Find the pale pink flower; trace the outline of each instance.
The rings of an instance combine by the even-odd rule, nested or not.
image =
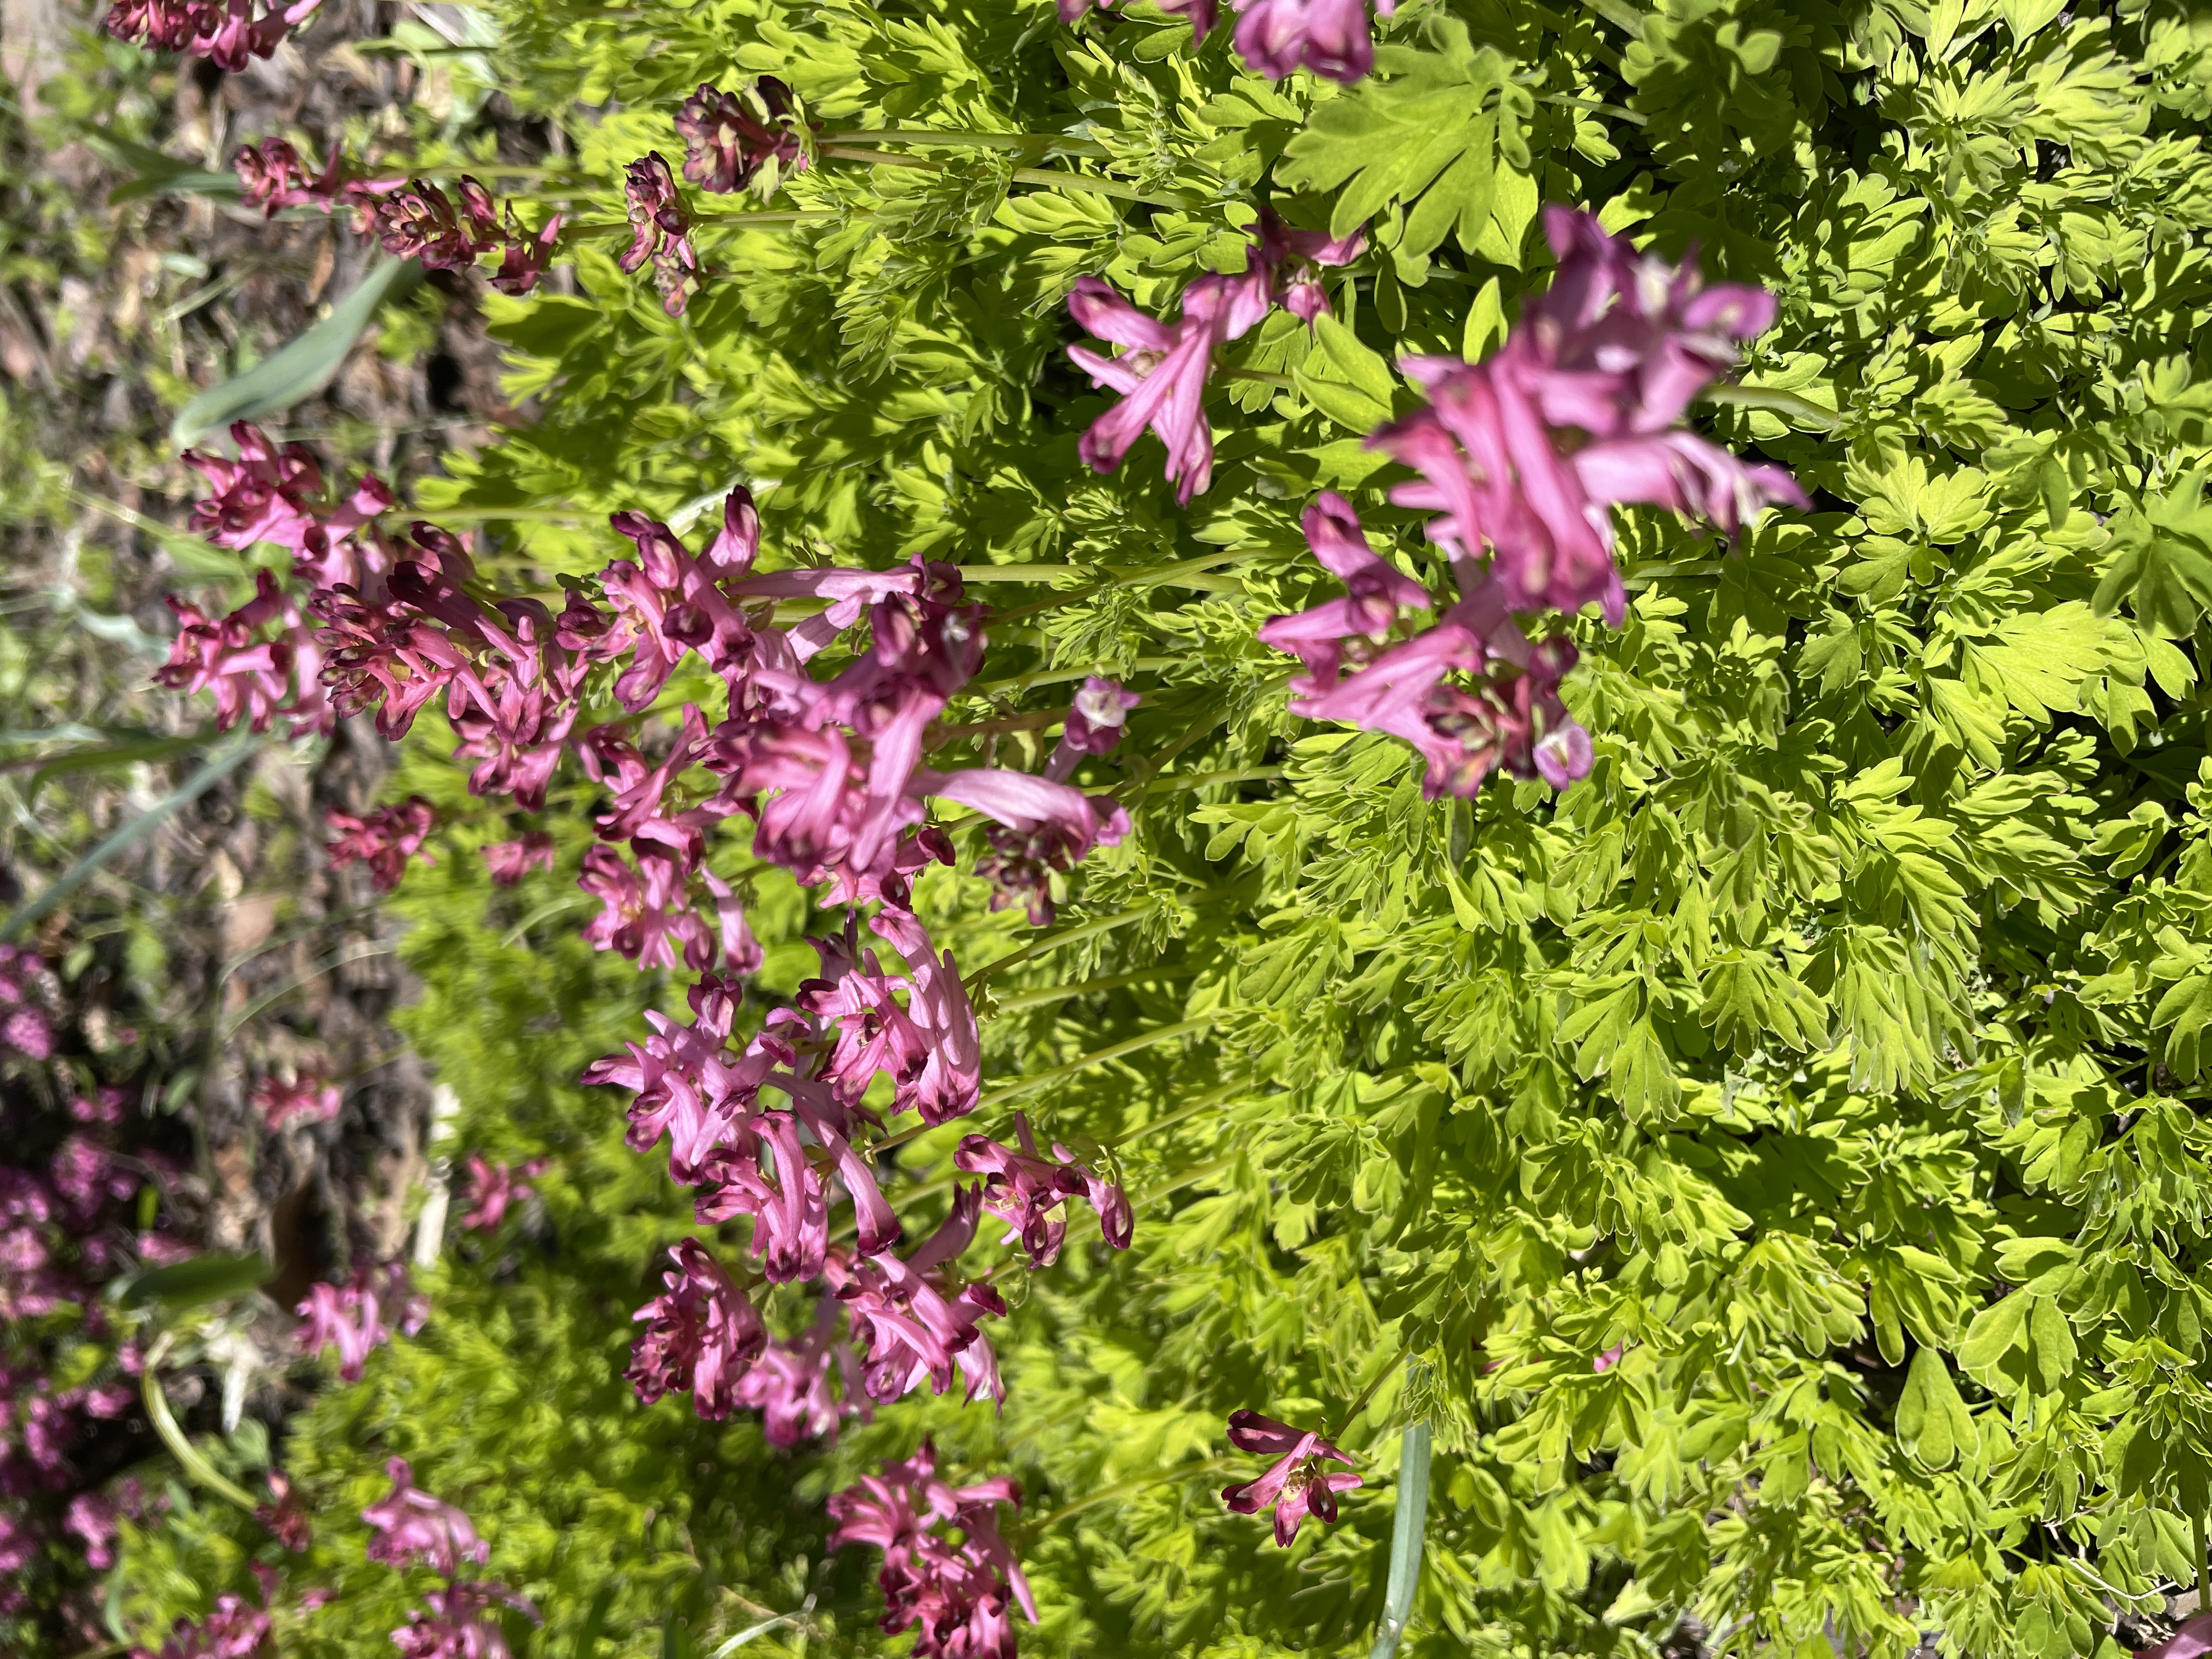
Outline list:
[[[1373,44],[1367,0],[1238,0],[1239,16],[1232,35],[1233,46],[1244,62],[1255,71],[1273,79],[1283,79],[1300,67],[1347,84],[1364,77],[1373,70]],[[1386,18],[1395,14],[1395,0],[1374,0],[1374,13]]]
[[[1050,1162],[1040,1155],[1027,1115],[1017,1112],[1015,1123],[1019,1150],[1011,1149],[982,1135],[967,1135],[956,1148],[953,1163],[963,1171],[983,1175],[982,1209],[1007,1223],[1009,1230],[1002,1243],[1020,1243],[1033,1268],[1050,1265],[1059,1253],[1066,1230],[1064,1217],[1053,1213],[1071,1199],[1085,1199],[1097,1209],[1107,1242],[1116,1249],[1128,1248],[1133,1223],[1123,1189],[1079,1163],[1066,1147],[1054,1144]]]
[[[885,1254],[846,1262],[833,1255],[826,1267],[832,1285],[846,1308],[862,1353],[866,1390],[876,1401],[887,1403],[902,1397],[926,1381],[939,1395],[953,1388],[956,1372],[965,1378],[968,1400],[986,1396],[1002,1402],[1005,1391],[989,1343],[979,1328],[982,1317],[1005,1316],[1006,1305],[995,1290],[980,1280],[955,1288],[948,1268],[971,1241],[980,1211],[980,1189],[956,1190],[951,1212],[933,1235],[904,1260]]]
[[[464,1580],[425,1593],[428,1609],[410,1609],[406,1625],[392,1632],[392,1638],[404,1659],[513,1659],[496,1608],[503,1605],[525,1613],[535,1624],[543,1620],[534,1604],[501,1584]]]
[[[545,1166],[544,1159],[532,1159],[518,1169],[504,1162],[491,1164],[477,1154],[471,1153],[467,1158],[468,1185],[463,1201],[470,1207],[459,1223],[465,1229],[490,1231],[498,1227],[510,1206],[533,1194],[533,1188],[521,1177],[538,1175]]]
[[[368,1546],[368,1559],[398,1568],[420,1563],[449,1579],[458,1577],[462,1561],[485,1562],[489,1550],[464,1512],[416,1486],[408,1461],[394,1456],[386,1466],[393,1487],[386,1495],[362,1511],[362,1518],[376,1534]]]

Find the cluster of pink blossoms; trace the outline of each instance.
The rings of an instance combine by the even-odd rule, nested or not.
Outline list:
[[[420,1330],[429,1316],[428,1298],[415,1291],[405,1264],[394,1260],[375,1267],[359,1267],[345,1285],[317,1282],[295,1310],[303,1322],[296,1334],[302,1352],[311,1355],[334,1346],[340,1354],[339,1376],[347,1382],[359,1381],[369,1354],[395,1333],[410,1335]]]
[[[1374,50],[1368,0],[1234,0],[1238,15],[1231,37],[1234,48],[1249,68],[1270,78],[1282,79],[1300,67],[1347,84],[1364,77],[1373,69]],[[1163,0],[1161,10],[1188,18],[1195,40],[1201,42],[1218,22],[1218,0]],[[1059,13],[1064,22],[1073,24],[1090,10],[1094,0],[1059,0]],[[1388,18],[1395,14],[1395,0],[1374,0],[1373,14]],[[1113,0],[1097,0],[1103,7]]]
[[[406,1625],[393,1632],[392,1639],[405,1659],[507,1659],[510,1653],[498,1615],[500,1607],[515,1607],[536,1621],[539,1614],[530,1601],[501,1584],[463,1577],[464,1563],[484,1564],[489,1549],[463,1511],[415,1486],[410,1464],[396,1456],[386,1466],[393,1489],[361,1513],[376,1535],[368,1547],[368,1559],[397,1568],[425,1565],[449,1582],[424,1595],[428,1608],[410,1610]]]
[[[511,202],[501,214],[479,181],[465,174],[458,179],[453,198],[431,180],[401,178],[354,178],[342,155],[334,147],[320,173],[313,171],[289,140],[274,138],[241,148],[233,161],[246,200],[270,218],[283,207],[312,207],[327,214],[343,207],[353,210],[356,233],[374,236],[396,258],[418,259],[428,270],[466,270],[485,254],[499,254],[501,264],[489,281],[496,290],[514,296],[530,293],[550,266],[559,241],[563,219],[556,213],[533,235],[519,224]]]
[[[1695,268],[1641,255],[1587,214],[1552,207],[1544,222],[1559,270],[1494,355],[1478,364],[1443,357],[1407,358],[1403,368],[1428,394],[1430,407],[1379,429],[1367,441],[1421,475],[1390,492],[1395,504],[1436,511],[1426,533],[1449,556],[1458,592],[1439,598],[1370,550],[1351,503],[1328,491],[1304,515],[1306,539],[1322,565],[1346,585],[1346,595],[1263,625],[1260,638],[1298,657],[1306,671],[1291,682],[1293,714],[1396,735],[1426,761],[1425,793],[1473,797],[1493,770],[1564,788],[1590,770],[1593,744],[1559,695],[1577,653],[1565,638],[1530,639],[1520,618],[1547,611],[1571,616],[1593,602],[1617,626],[1626,599],[1614,558],[1611,508],[1641,502],[1699,516],[1734,536],[1770,504],[1807,505],[1802,491],[1781,469],[1744,462],[1683,424],[1691,400],[1740,360],[1740,345],[1772,325],[1774,300],[1754,286],[1703,286]],[[1201,403],[1215,349],[1257,321],[1282,257],[1267,253],[1273,227],[1267,225],[1244,277],[1201,276],[1186,292],[1182,321],[1172,330],[1115,300],[1103,283],[1079,284],[1069,307],[1093,331],[1133,349],[1110,359],[1073,347],[1069,354],[1098,381],[1129,393],[1085,435],[1082,453],[1101,471],[1112,469],[1146,424],[1168,447],[1166,474],[1184,500],[1207,483],[1212,443]],[[1308,260],[1329,263],[1342,250],[1305,248]]]
[[[253,58],[269,58],[288,33],[305,24],[319,7],[320,0],[293,0],[283,4],[258,0],[115,0],[104,21],[110,35],[152,49],[204,57],[222,70],[235,72],[245,70]]]
[[[893,1462],[829,1500],[829,1512],[837,1526],[830,1545],[867,1544],[884,1553],[878,1583],[887,1605],[880,1626],[890,1633],[915,1629],[915,1659],[1013,1659],[1017,1650],[1010,1601],[1033,1624],[1038,1616],[1028,1583],[997,1524],[1000,1506],[1021,1504],[1020,1487],[1006,1476],[955,1489],[937,1475],[934,1447],[927,1438],[912,1459]],[[949,1525],[962,1534],[956,1547],[939,1529]]]

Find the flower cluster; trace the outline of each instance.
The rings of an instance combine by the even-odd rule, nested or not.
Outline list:
[[[510,1206],[532,1195],[533,1190],[526,1178],[541,1173],[546,1166],[545,1159],[531,1159],[519,1169],[504,1163],[492,1164],[476,1153],[468,1157],[469,1186],[464,1201],[469,1207],[459,1223],[465,1229],[490,1231],[499,1227]]]
[[[533,1604],[501,1584],[463,1578],[464,1563],[483,1564],[489,1558],[489,1549],[465,1513],[416,1486],[408,1461],[393,1456],[386,1466],[392,1490],[360,1513],[375,1534],[368,1547],[368,1559],[396,1568],[424,1565],[448,1582],[424,1595],[427,1608],[410,1610],[405,1626],[392,1632],[392,1640],[407,1659],[507,1659],[509,1652],[497,1609],[508,1606],[538,1620]]]
[[[633,274],[650,259],[665,313],[671,317],[682,316],[704,275],[690,240],[691,216],[665,160],[655,151],[626,165],[625,197],[627,216],[635,230],[632,243],[617,259],[621,270]],[[720,166],[718,148],[696,153],[711,156],[710,166]],[[686,161],[686,177],[691,176],[692,161]]]
[[[1374,50],[1368,0],[1233,0],[1238,14],[1231,38],[1236,51],[1251,70],[1273,79],[1285,78],[1300,67],[1347,84],[1364,77],[1373,69]],[[1173,0],[1159,8],[1167,14],[1188,15],[1196,40],[1202,41],[1219,21],[1217,0]],[[1073,24],[1091,9],[1092,0],[1058,0],[1061,21]],[[1395,0],[1374,0],[1373,14],[1387,18],[1395,15]]]
[[[1529,639],[1519,617],[1549,610],[1570,616],[1592,603],[1617,627],[1626,599],[1613,555],[1611,507],[1644,502],[1702,516],[1731,536],[1771,503],[1807,504],[1793,481],[1776,467],[1747,464],[1682,426],[1690,401],[1737,359],[1737,344],[1771,325],[1775,303],[1762,289],[1733,284],[1702,289],[1696,270],[1639,255],[1585,215],[1552,209],[1545,222],[1560,269],[1494,355],[1477,365],[1445,358],[1409,358],[1405,368],[1428,392],[1431,406],[1377,431],[1368,442],[1422,475],[1391,491],[1394,503],[1436,512],[1426,534],[1449,556],[1458,594],[1438,598],[1371,550],[1348,501],[1325,493],[1304,516],[1308,544],[1347,594],[1262,626],[1260,638],[1298,657],[1307,671],[1291,682],[1293,714],[1397,735],[1426,761],[1425,793],[1472,797],[1492,770],[1563,788],[1590,770],[1593,744],[1559,694],[1577,653],[1565,638]],[[1401,626],[1425,613],[1427,626]]]
[[[356,816],[331,809],[325,812],[327,826],[337,833],[325,846],[326,856],[333,870],[359,861],[367,866],[373,886],[380,893],[395,890],[410,860],[435,863],[434,855],[423,850],[423,843],[437,827],[436,813],[431,804],[420,796],[410,796],[405,801]]]
[[[256,0],[114,0],[104,24],[110,35],[155,50],[205,57],[221,70],[234,73],[246,69],[253,58],[268,58],[289,33],[305,24],[319,8],[321,0],[289,0],[289,3],[256,3]]]
[[[52,1057],[55,1036],[50,1009],[53,1000],[53,975],[36,951],[22,946],[0,944],[0,1048],[39,1062]]]
[[[340,1379],[350,1382],[361,1379],[368,1354],[397,1333],[410,1335],[420,1330],[428,1317],[428,1298],[414,1291],[406,1265],[395,1260],[376,1267],[362,1267],[343,1286],[322,1282],[315,1284],[295,1310],[303,1322],[297,1334],[301,1352],[313,1355],[331,1346],[338,1348]]]
[[[1092,424],[1079,444],[1080,457],[1097,472],[1111,472],[1148,426],[1167,447],[1166,477],[1183,504],[1210,486],[1213,442],[1202,404],[1218,349],[1257,326],[1278,302],[1309,323],[1328,307],[1316,274],[1319,267],[1344,265],[1358,257],[1364,242],[1359,232],[1339,242],[1319,233],[1294,231],[1264,212],[1243,275],[1200,276],[1185,289],[1178,320],[1172,326],[1135,309],[1098,277],[1079,278],[1067,302],[1075,319],[1095,337],[1127,349],[1109,357],[1076,345],[1067,355],[1099,385],[1125,394],[1122,401]]]
[[[912,1459],[885,1463],[881,1472],[829,1498],[829,1511],[837,1528],[829,1538],[831,1548],[861,1543],[881,1550],[884,1559],[878,1580],[887,1606],[880,1626],[890,1634],[914,1628],[915,1659],[1012,1659],[1017,1649],[1008,1603],[1018,1606],[1030,1623],[1037,1620],[1036,1604],[1018,1560],[998,1529],[999,1509],[1020,1504],[1020,1487],[1006,1476],[955,1489],[937,1474],[934,1446],[927,1437]],[[963,1535],[956,1547],[939,1530],[949,1525]]]
[[[217,1596],[214,1608],[205,1619],[198,1621],[179,1619],[157,1659],[259,1659],[273,1651],[270,1638],[271,1624],[269,1613],[227,1592]],[[131,1659],[156,1659],[145,1649],[133,1649]]]
[[[1252,1515],[1272,1508],[1275,1542],[1285,1548],[1295,1540],[1307,1513],[1332,1524],[1337,1517],[1336,1493],[1361,1486],[1358,1474],[1326,1469],[1329,1461],[1349,1465],[1352,1460],[1316,1431],[1302,1431],[1247,1409],[1231,1413],[1228,1426],[1230,1441],[1240,1450],[1274,1457],[1277,1462],[1255,1480],[1224,1488],[1221,1498],[1232,1512]]]
[[[673,124],[687,146],[683,176],[709,193],[752,192],[763,201],[774,195],[786,178],[807,169],[813,126],[806,122],[796,95],[781,80],[763,76],[735,93],[720,91],[703,83],[682,106]]]
[[[272,1075],[256,1086],[251,1102],[271,1132],[279,1132],[293,1122],[313,1123],[330,1121],[337,1116],[343,1106],[343,1091],[337,1085],[319,1075],[307,1073],[289,1082]]]

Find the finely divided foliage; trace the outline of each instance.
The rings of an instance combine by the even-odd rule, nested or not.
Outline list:
[[[401,1643],[653,1644],[692,1628],[863,1651],[879,1622],[923,1655],[1364,1651],[1383,1609],[1400,1428],[1426,1422],[1437,1445],[1411,1651],[2087,1655],[2203,1574],[2212,1485],[2205,1028],[2212,1020],[2212,771],[2198,685],[2212,608],[2212,26],[2142,0],[2081,15],[2054,0],[1618,0],[1207,6],[541,3],[499,11],[509,96],[565,125],[601,205],[569,220],[343,166],[250,161],[277,199],[349,201],[397,253],[501,264],[482,301],[542,416],[420,490],[405,540],[374,482],[327,491],[312,460],[241,432],[237,464],[209,459],[210,536],[288,546],[295,572],[227,619],[187,605],[170,678],[255,726],[374,712],[416,793],[338,836],[417,909],[418,1042],[463,1091],[462,1142],[532,1170],[529,1228],[487,1206],[515,1255],[449,1261],[421,1340],[338,1341],[349,1375],[295,1435],[294,1475],[343,1529],[400,1450],[481,1529],[488,1578],[428,1591]],[[265,1603],[304,1652],[384,1640],[405,1604],[353,1547],[272,1567]],[[469,1419],[470,1378],[574,1414],[557,1475],[511,1425]],[[193,1526],[137,1545],[149,1614],[187,1552],[240,1565]],[[117,24],[174,46],[216,30],[150,3]],[[821,1549],[872,1545],[880,1601]]]

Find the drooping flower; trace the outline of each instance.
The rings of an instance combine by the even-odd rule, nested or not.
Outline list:
[[[211,690],[216,700],[216,730],[228,732],[243,718],[255,732],[265,732],[292,687],[295,646],[288,637],[264,638],[259,630],[284,616],[285,604],[268,570],[257,571],[257,597],[218,620],[173,594],[166,597],[180,625],[167,659],[151,677],[160,686],[189,694]]]
[[[206,57],[219,69],[234,73],[246,70],[252,58],[270,58],[288,33],[307,21],[317,9],[320,0],[291,0],[289,4],[264,6],[257,15],[255,0],[115,0],[104,21],[109,34],[155,49]]]
[[[786,177],[804,171],[809,164],[803,115],[791,90],[774,76],[763,76],[737,92],[721,92],[704,83],[683,104],[673,123],[688,147],[683,176],[711,194],[750,191],[763,200],[774,196]]]
[[[491,1231],[498,1227],[510,1206],[532,1195],[533,1189],[524,1178],[539,1174],[544,1167],[544,1159],[532,1159],[518,1169],[506,1163],[491,1164],[478,1154],[471,1153],[467,1159],[469,1185],[463,1201],[471,1207],[459,1221],[462,1228]]]
[[[160,1659],[259,1659],[269,1652],[271,1622],[267,1613],[249,1605],[234,1594],[218,1595],[213,1612],[198,1622],[179,1617],[160,1652]]]
[[[1097,472],[1111,472],[1148,427],[1167,447],[1166,479],[1176,486],[1176,501],[1184,504],[1210,486],[1213,446],[1202,402],[1215,351],[1261,322],[1273,302],[1268,276],[1256,264],[1243,276],[1202,276],[1186,288],[1177,323],[1171,326],[1135,309],[1100,278],[1079,278],[1067,301],[1074,318],[1094,337],[1128,348],[1123,355],[1106,357],[1081,346],[1068,347],[1068,356],[1099,385],[1125,394],[1122,401],[1094,422],[1079,443],[1079,456]]]
[[[891,1634],[915,1627],[917,1659],[1014,1659],[1016,1645],[1007,1604],[1014,1603],[1031,1624],[1037,1617],[1034,1598],[1018,1560],[997,1528],[1000,1509],[1021,1504],[1020,1487],[1006,1476],[955,1489],[937,1475],[934,1446],[927,1437],[912,1459],[885,1462],[880,1472],[830,1498],[827,1507],[837,1527],[830,1538],[830,1548],[865,1543],[884,1553],[878,1583],[887,1606],[880,1626]],[[956,1547],[939,1529],[949,1524],[962,1532],[962,1541]]]
[[[368,1354],[395,1334],[411,1334],[419,1330],[429,1315],[428,1299],[413,1290],[405,1265],[397,1261],[357,1270],[344,1286],[321,1281],[311,1286],[308,1296],[295,1310],[303,1322],[297,1334],[301,1352],[313,1355],[332,1345],[339,1349],[339,1377],[347,1383],[361,1380]]]
[[[933,1235],[904,1260],[885,1254],[845,1262],[833,1255],[827,1266],[831,1284],[846,1307],[858,1342],[862,1342],[866,1392],[879,1403],[896,1401],[926,1381],[940,1395],[952,1388],[956,1372],[966,1378],[966,1398],[1005,1398],[994,1354],[979,1327],[982,1317],[1006,1316],[1006,1303],[988,1284],[975,1280],[954,1290],[949,1267],[971,1241],[980,1211],[980,1188],[956,1189],[951,1212]]]
[[[1228,1424],[1229,1439],[1238,1449],[1278,1459],[1267,1471],[1252,1481],[1224,1488],[1222,1498],[1230,1509],[1236,1513],[1252,1514],[1273,1507],[1275,1542],[1286,1547],[1294,1540],[1309,1511],[1327,1524],[1337,1519],[1336,1493],[1362,1486],[1358,1474],[1326,1469],[1328,1460],[1349,1465],[1353,1460],[1315,1431],[1302,1431],[1247,1409],[1232,1413]]]
[[[310,1123],[329,1121],[337,1116],[343,1107],[343,1091],[335,1082],[309,1073],[289,1082],[273,1075],[263,1079],[253,1092],[252,1104],[271,1132],[280,1132],[294,1121]]]
[[[994,882],[993,909],[1018,902],[1024,905],[1033,926],[1048,926],[1056,913],[1048,883],[1052,872],[1069,870],[1098,845],[1115,846],[1130,831],[1127,812],[1107,795],[1092,796],[1064,783],[1001,769],[973,769],[946,774],[924,773],[918,783],[929,793],[971,806],[995,821],[1000,827],[985,833],[991,854],[977,860],[976,873]]]
[[[535,1623],[543,1623],[538,1609],[530,1601],[500,1583],[462,1581],[426,1592],[427,1609],[410,1609],[406,1625],[391,1633],[393,1643],[404,1659],[513,1659],[496,1609],[502,1605],[524,1613]]]
[[[1115,1249],[1127,1249],[1133,1224],[1123,1189],[1079,1163],[1067,1148],[1055,1144],[1051,1162],[1041,1157],[1026,1114],[1017,1113],[1015,1121],[1019,1150],[1009,1148],[982,1135],[967,1135],[956,1148],[953,1163],[963,1171],[983,1175],[982,1209],[1008,1223],[1006,1243],[1020,1243],[1033,1268],[1048,1266],[1056,1259],[1066,1233],[1065,1217],[1053,1213],[1071,1199],[1086,1199],[1097,1212],[1107,1242]]]
[[[532,870],[551,870],[555,858],[555,841],[549,832],[532,830],[512,841],[489,844],[482,849],[490,878],[496,886],[511,887],[519,884]]]
[[[737,1403],[762,1413],[763,1436],[771,1445],[787,1449],[805,1440],[834,1439],[842,1418],[857,1415],[865,1422],[872,1419],[872,1407],[862,1389],[856,1356],[837,1330],[840,1304],[825,1295],[817,1304],[817,1317],[808,1329],[794,1338],[773,1340],[738,1384]],[[830,1385],[834,1373],[843,1385],[842,1401]]]
[[[1141,704],[1141,696],[1126,690],[1115,680],[1090,675],[1073,699],[1063,728],[1063,734],[1042,774],[1048,781],[1065,781],[1085,757],[1106,755],[1116,746],[1123,732],[1128,712]]]
[[[396,1456],[387,1461],[386,1472],[393,1484],[390,1492],[360,1512],[375,1535],[367,1547],[369,1559],[400,1568],[415,1564],[427,1565],[448,1579],[458,1577],[463,1560],[483,1564],[489,1557],[489,1545],[479,1536],[465,1513],[415,1486],[409,1462]]]
[[[1478,365],[1448,358],[1407,358],[1404,369],[1429,395],[1431,407],[1379,429],[1368,441],[1424,475],[1391,492],[1394,503],[1439,511],[1427,534],[1462,565],[1486,564],[1513,611],[1552,608],[1571,613],[1594,600],[1617,626],[1626,601],[1613,560],[1610,507],[1645,502],[1705,517],[1731,536],[1769,504],[1806,505],[1802,492],[1780,468],[1746,463],[1680,425],[1692,398],[1738,359],[1737,345],[1771,325],[1775,301],[1761,289],[1734,284],[1705,289],[1694,265],[1671,266],[1605,233],[1590,215],[1550,207],[1545,229],[1560,264],[1551,289],[1530,305],[1500,349]]]
[[[283,1473],[270,1469],[266,1477],[271,1500],[255,1508],[255,1518],[286,1551],[302,1554],[312,1542],[312,1527],[305,1506]]]
[[[628,216],[635,229],[633,242],[617,258],[621,270],[634,273],[650,258],[655,266],[655,283],[662,295],[664,313],[672,317],[681,316],[698,285],[699,261],[689,239],[691,218],[665,159],[656,152],[626,164],[625,196]]]
[[[464,174],[455,184],[458,204],[434,183],[423,179],[374,180],[356,186],[350,194],[356,205],[356,231],[376,236],[387,252],[397,258],[418,259],[426,269],[461,270],[471,267],[480,255],[502,246],[507,240],[489,195],[477,179]]]
[[[532,239],[520,225],[510,204],[506,210],[500,268],[489,280],[493,289],[516,297],[531,293],[550,266],[558,246],[564,218],[558,213],[550,216]]]
[[[1356,259],[1364,247],[1364,229],[1356,229],[1342,239],[1331,238],[1327,232],[1292,229],[1269,208],[1262,208],[1250,257],[1267,276],[1273,300],[1310,326],[1319,315],[1330,310],[1319,274],[1323,267],[1343,267]]]
[[[635,867],[606,846],[594,846],[586,851],[577,885],[602,902],[603,910],[586,925],[583,936],[598,949],[612,949],[646,969],[673,969],[679,958],[696,972],[713,966],[720,943],[717,933],[692,907],[689,871],[682,859],[665,848],[635,842]]]
[[[1255,71],[1273,79],[1284,79],[1301,67],[1349,85],[1371,72],[1374,51],[1368,0],[1238,0],[1239,14],[1231,40],[1243,60]],[[1395,0],[1374,0],[1374,13],[1386,18],[1394,15]]]
[[[1336,682],[1348,641],[1358,639],[1376,643],[1386,639],[1403,612],[1424,609],[1431,604],[1431,594],[1418,582],[1406,576],[1370,550],[1352,505],[1334,491],[1325,491],[1305,511],[1301,521],[1309,545],[1322,565],[1346,584],[1346,597],[1323,603],[1297,615],[1274,617],[1258,629],[1261,641],[1296,653],[1307,666],[1309,675],[1293,683],[1295,690],[1316,696]]]
[[[325,846],[331,866],[338,869],[358,860],[367,863],[373,887],[381,893],[396,889],[410,860],[435,863],[434,856],[422,850],[423,843],[436,827],[435,809],[420,795],[357,816],[333,810],[325,811],[326,824],[339,834]]]
[[[677,1271],[663,1275],[669,1291],[633,1316],[647,1325],[635,1343],[628,1376],[643,1402],[650,1405],[671,1390],[692,1392],[697,1415],[710,1420],[721,1420],[738,1404],[735,1385],[766,1346],[767,1333],[750,1300],[698,1240],[686,1237],[670,1248]]]
[[[328,213],[346,204],[347,172],[343,154],[334,144],[321,173],[312,173],[295,147],[283,137],[270,137],[260,144],[242,146],[233,159],[233,167],[240,179],[246,203],[261,210],[264,217],[272,219],[281,209],[311,205]]]

